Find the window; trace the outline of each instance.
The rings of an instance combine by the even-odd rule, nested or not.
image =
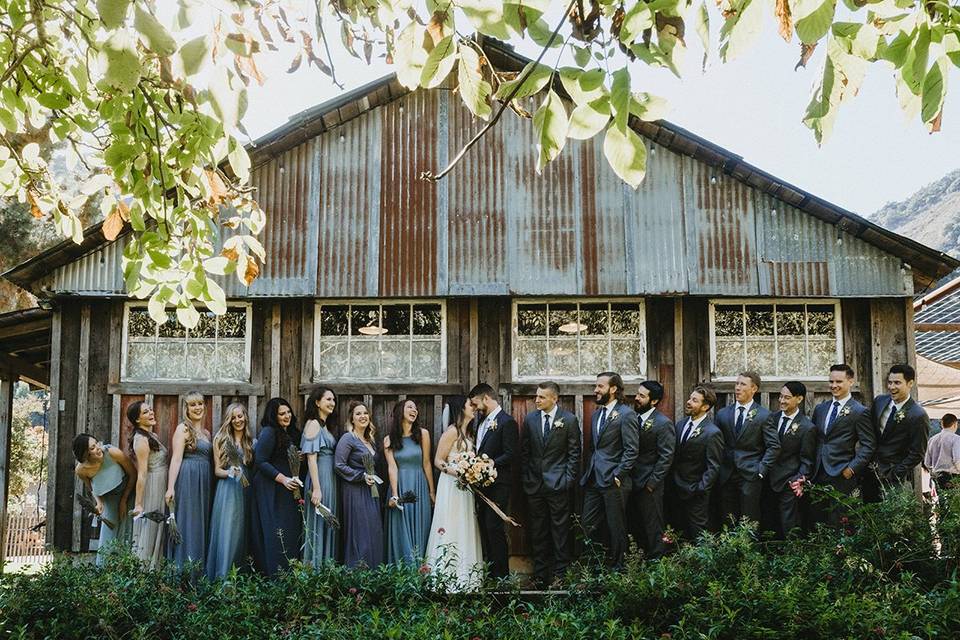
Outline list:
[[[171,381],[190,380],[210,382],[250,382],[250,350],[251,318],[249,305],[229,306],[227,312],[220,316],[208,311],[200,313],[200,320],[194,329],[186,329],[178,322],[174,311],[168,312],[167,322],[157,325],[150,316],[146,306],[129,304],[125,310],[124,340],[125,344],[122,367],[122,379],[126,381]]]
[[[314,381],[350,380],[405,381],[422,381],[441,382],[446,380],[445,307],[444,302],[415,301],[399,303],[325,303],[316,305],[315,336]]]
[[[779,379],[799,378],[804,379],[824,379],[831,365],[842,360],[839,305],[835,302],[808,302],[804,301],[760,302],[716,301],[710,307],[711,346],[714,377],[718,379],[733,379],[742,370],[755,370],[763,376]]]
[[[546,377],[571,380],[592,379],[601,371],[611,370],[619,373],[625,378],[644,378],[646,373],[645,317],[643,301],[607,301],[575,302],[551,301],[547,302],[515,302],[514,310],[513,376],[515,380],[540,380]]]

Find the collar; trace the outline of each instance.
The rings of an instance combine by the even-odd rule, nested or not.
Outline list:
[[[613,411],[618,402],[619,401],[615,398],[608,402],[605,406],[607,410],[607,417]]]
[[[894,401],[893,400],[891,395],[891,407],[892,405],[894,411],[898,411],[900,410],[906,405],[910,398],[909,397],[905,400],[900,403],[899,404]]]
[[[541,411],[541,424],[542,422],[543,415],[549,416],[551,424],[555,422],[556,414],[558,413],[559,405],[555,405],[551,411],[545,413]]]
[[[694,430],[696,428],[704,421],[708,414],[706,412],[704,415],[699,418],[695,420],[691,420],[690,416],[689,418],[688,416],[688,423],[692,422]]]
[[[651,407],[649,410],[639,416],[639,422],[642,423],[649,419],[653,414],[657,407]]]
[[[848,394],[844,397],[839,399],[835,398],[831,399],[831,404],[834,402],[838,402],[839,404],[838,410],[843,408],[852,398],[852,394]]]
[[[498,405],[496,409],[495,409],[486,417],[485,421],[488,425],[493,424],[496,420],[497,415],[502,411],[502,407]]]
[[[785,417],[787,418],[789,422],[793,422],[799,414],[799,408],[797,408],[791,415],[783,414],[781,418]]]
[[[746,416],[750,411],[755,401],[751,400],[748,404],[742,404],[738,401],[736,405],[735,413],[738,412],[740,407],[744,407],[744,416]]]

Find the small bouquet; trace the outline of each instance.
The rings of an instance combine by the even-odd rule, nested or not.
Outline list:
[[[296,445],[292,443],[287,447],[287,458],[290,469],[291,477],[299,478],[301,461],[300,452]],[[302,496],[299,488],[295,487],[292,492],[295,501],[298,503],[302,503]]]
[[[178,545],[182,543],[182,537],[176,522],[175,511],[175,500],[171,500],[169,503],[169,514],[166,519],[166,523],[169,530],[170,537],[173,544]]]
[[[172,502],[171,505],[171,514],[168,516],[161,512],[156,510],[142,513],[134,517],[134,520],[143,518],[159,524],[166,524],[170,531],[171,541],[175,544],[179,545],[182,541],[182,537],[176,524],[175,515],[173,512]]]
[[[796,480],[792,481],[788,485],[790,488],[799,499],[804,494],[806,479],[804,476],[799,476]]]
[[[413,504],[417,502],[418,498],[416,494],[411,490],[407,490],[397,497],[395,504],[398,510],[403,511],[404,509],[402,505],[405,504]]]
[[[478,456],[471,451],[461,452],[454,464],[457,475],[457,486],[462,490],[473,490],[490,486],[497,479],[497,471],[492,460],[485,454]]]
[[[84,511],[91,513],[100,518],[100,519],[105,525],[111,529],[116,529],[116,525],[110,520],[104,517],[98,512],[98,508],[96,502],[85,494],[83,493],[78,493],[77,495],[78,501]]]
[[[238,469],[240,485],[244,488],[249,487],[249,482],[243,470],[243,457],[239,448],[232,439],[228,438],[225,441],[225,451],[227,459],[231,467]]]
[[[322,503],[314,506],[315,514],[323,518],[326,524],[334,529],[338,530],[340,527],[340,522],[330,509]]]
[[[380,498],[379,490],[377,485],[382,484],[383,480],[376,475],[375,470],[374,457],[369,454],[365,454],[362,458],[363,466],[364,464],[365,473],[373,478],[374,484],[370,484],[371,496],[378,499]]]

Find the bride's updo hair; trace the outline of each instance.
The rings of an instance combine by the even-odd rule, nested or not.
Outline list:
[[[474,439],[474,426],[472,422],[466,425],[462,425],[464,418],[464,411],[466,404],[469,400],[465,396],[459,395],[448,397],[449,416],[450,424],[456,429],[457,435],[456,448],[461,451],[467,449],[467,438]]]

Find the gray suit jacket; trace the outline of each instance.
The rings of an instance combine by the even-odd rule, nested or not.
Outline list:
[[[870,410],[871,421],[877,440],[874,458],[878,475],[881,479],[889,481],[911,481],[913,468],[922,461],[927,447],[929,424],[929,418],[925,410],[910,397],[901,408],[902,416],[899,420],[895,417],[895,423],[881,433],[880,424],[884,412],[892,400],[891,395],[880,395],[874,401]]]
[[[673,461],[676,444],[675,430],[672,421],[659,411],[655,409],[648,419],[642,423],[638,422],[639,430],[639,451],[636,463],[633,470],[633,487],[639,490],[649,485],[655,489],[663,482]]]
[[[783,412],[771,413],[769,420],[780,443],[776,457],[769,467],[767,476],[771,487],[774,491],[782,491],[787,488],[787,484],[802,476],[812,481],[813,466],[816,453],[816,427],[810,419],[801,413],[792,422],[783,436],[779,436],[779,427]]]
[[[831,411],[833,400],[822,401],[814,410],[813,421],[817,429],[818,439],[814,470],[814,477],[822,470],[829,476],[837,478],[848,465],[858,477],[864,472],[872,459],[876,443],[876,439],[867,408],[851,397],[827,432],[825,425]]]
[[[724,460],[720,473],[719,483],[725,483],[735,471],[745,480],[757,480],[759,474],[766,476],[769,465],[776,456],[776,450],[780,444],[775,429],[768,428],[769,410],[755,402],[749,412],[745,415],[741,432],[736,435],[736,403],[729,405],[717,412],[715,423],[723,431],[725,445]]]
[[[676,423],[675,428],[677,443],[672,470],[672,479],[680,494],[685,497],[707,493],[712,489],[718,479],[724,448],[722,432],[709,418],[705,418],[691,434],[685,443],[681,443],[683,429],[689,419],[685,417]]]
[[[590,483],[601,490],[614,486],[614,478],[620,478],[621,488],[629,489],[632,470],[635,464],[638,453],[638,443],[639,439],[637,414],[626,404],[618,401],[608,417],[602,433],[598,433],[598,423],[602,407],[595,409],[591,419],[592,446],[593,450],[588,462],[586,471],[581,479],[581,485],[586,486]]]
[[[522,481],[524,490],[527,494],[536,494],[542,490],[553,491],[564,491],[575,485],[580,460],[582,434],[577,417],[572,413],[558,407],[548,438],[544,441],[542,428],[543,422],[542,412],[538,409],[525,415],[521,446]]]

